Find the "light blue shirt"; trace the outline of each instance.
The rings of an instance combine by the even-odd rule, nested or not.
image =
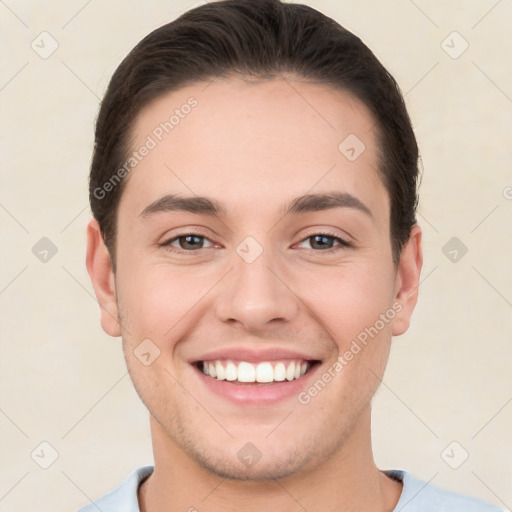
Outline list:
[[[393,512],[505,512],[505,510],[475,498],[441,489],[415,477],[403,470],[385,470],[387,475],[403,483],[403,489],[399,500]],[[77,512],[140,512],[137,495],[139,484],[153,472],[154,466],[146,466],[133,470],[120,485],[100,498],[82,508]]]

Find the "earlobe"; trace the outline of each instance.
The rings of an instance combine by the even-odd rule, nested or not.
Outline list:
[[[397,336],[406,332],[409,327],[411,317],[417,301],[420,275],[423,262],[422,245],[422,234],[421,229],[416,223],[411,230],[409,238],[402,250],[396,276],[395,301],[401,305],[400,310],[394,319],[392,331],[393,336]]]
[[[105,332],[111,336],[116,337],[121,335],[118,310],[116,300],[115,280],[109,253],[104,243],[103,237],[97,221],[94,219],[89,222],[87,229],[87,241],[86,264],[89,275],[91,279],[100,308],[100,313],[101,325]]]

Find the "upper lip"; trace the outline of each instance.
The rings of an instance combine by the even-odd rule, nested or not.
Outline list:
[[[199,357],[188,360],[191,363],[196,363],[199,361],[224,360],[230,359],[251,362],[275,361],[285,359],[297,359],[311,361],[320,359],[294,350],[278,348],[270,348],[270,347],[258,349],[239,347],[231,347],[233,348],[218,349],[207,353]]]

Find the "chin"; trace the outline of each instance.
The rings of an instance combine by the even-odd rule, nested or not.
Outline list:
[[[308,461],[284,456],[280,458],[273,454],[272,460],[266,459],[263,453],[261,459],[251,464],[242,462],[236,453],[222,458],[205,457],[201,455],[194,457],[201,467],[211,473],[221,478],[235,481],[254,482],[267,482],[276,479],[284,478],[295,474],[301,470]]]

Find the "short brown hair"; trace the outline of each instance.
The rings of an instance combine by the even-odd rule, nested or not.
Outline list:
[[[103,187],[125,163],[131,148],[132,128],[141,109],[159,96],[187,85],[218,77],[240,76],[267,79],[277,78],[281,72],[291,73],[309,80],[349,92],[369,108],[376,120],[376,138],[380,152],[378,173],[390,196],[390,237],[395,265],[416,220],[418,169],[418,147],[401,92],[396,82],[361,39],[330,18],[309,6],[272,0],[223,0],[206,4],[186,12],[175,20],[153,31],[138,43],[125,58],[114,73],[102,101],[96,123],[95,142],[90,174],[89,195],[92,213],[98,221],[115,270],[115,243],[118,206],[126,178],[119,180],[118,186]]]

